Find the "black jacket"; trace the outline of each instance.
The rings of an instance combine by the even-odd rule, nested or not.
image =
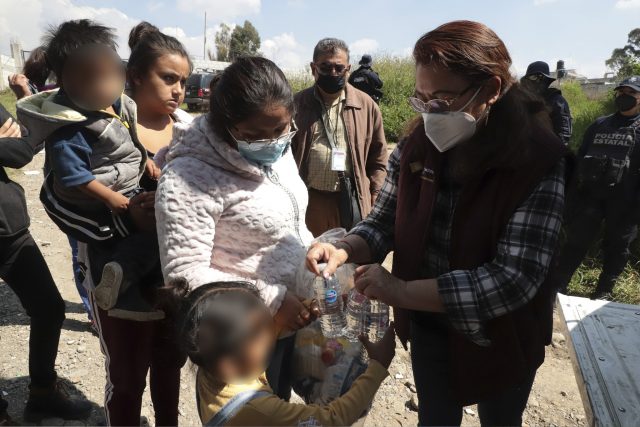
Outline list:
[[[621,186],[623,196],[631,203],[640,203],[640,130],[633,128],[634,123],[640,120],[640,114],[635,116],[624,116],[617,112],[607,116],[600,117],[588,127],[584,134],[583,141],[577,153],[577,162],[582,162],[585,156],[605,157],[622,161],[629,159],[628,171],[624,174],[620,183],[614,187],[610,187],[610,192]],[[590,191],[587,187],[584,191]],[[576,173],[581,169],[577,168]]]
[[[379,102],[383,95],[381,88],[383,87],[383,83],[378,74],[369,67],[367,66],[360,66],[357,70],[352,73],[349,78],[349,83],[358,89],[368,94],[374,101]]]
[[[550,115],[553,126],[554,132],[565,144],[569,143],[572,133],[572,119],[568,103],[559,89],[553,88],[548,88],[544,96],[546,104],[551,110]]]
[[[4,168],[21,168],[31,161],[35,152],[35,148],[28,143],[25,138],[0,138],[0,238],[5,237],[11,237],[19,234],[27,230],[30,224],[24,192],[21,186],[10,179],[7,174]],[[0,104],[0,121],[3,125],[8,118],[12,117],[10,113]]]

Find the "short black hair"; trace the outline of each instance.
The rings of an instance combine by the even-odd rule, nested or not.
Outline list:
[[[280,105],[284,107],[294,116],[295,110],[293,92],[283,72],[271,61],[262,57],[240,57],[225,69],[213,85],[211,94],[209,119],[215,131],[230,141],[227,128],[231,127],[262,111],[270,105]]]
[[[188,287],[185,280],[178,280],[171,284],[178,296],[182,295],[178,319],[178,329],[177,334],[181,348],[195,365],[210,369],[216,366],[218,361],[224,357],[237,355],[247,341],[259,331],[249,321],[252,312],[261,312],[266,316],[271,316],[267,307],[261,299],[257,290],[253,284],[245,282],[214,282],[199,287],[189,292],[185,292]]]
[[[146,75],[151,67],[158,58],[167,54],[177,54],[187,59],[189,64],[190,74],[193,70],[193,64],[186,49],[182,43],[174,37],[164,34],[156,26],[144,21],[134,27],[129,34],[128,44],[131,50],[131,54],[128,61],[127,68],[129,81],[130,85],[132,78]]]
[[[68,56],[75,50],[82,46],[93,44],[103,44],[117,50],[116,34],[113,28],[107,27],[87,19],[65,21],[58,26],[51,26],[44,37],[43,41],[46,51],[46,59],[48,67],[56,76],[59,82],[62,80],[62,72]]]

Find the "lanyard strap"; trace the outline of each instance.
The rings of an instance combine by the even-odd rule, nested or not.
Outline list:
[[[339,148],[336,142],[337,136],[338,121],[340,117],[339,107],[338,109],[335,129],[331,129],[331,122],[330,113],[325,104],[321,102],[324,114],[322,114],[321,119],[330,145],[334,150]],[[327,119],[325,122],[325,114]]]

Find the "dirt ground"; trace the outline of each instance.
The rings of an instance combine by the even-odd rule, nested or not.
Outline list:
[[[41,170],[44,156],[40,153],[29,166],[15,173],[15,178],[25,187],[32,221],[31,232],[41,248],[67,306],[67,318],[63,327],[57,363],[58,373],[73,395],[85,397],[94,403],[94,409],[89,419],[82,422],[65,422],[59,419],[44,420],[43,425],[105,425],[102,405],[105,382],[104,359],[100,350],[98,338],[91,334],[88,322],[73,282],[69,247],[66,238],[48,219],[38,200],[38,194],[42,178]],[[586,424],[585,415],[565,342],[557,334],[555,346],[547,348],[547,360],[539,370],[524,418],[525,424],[531,426],[582,426]],[[29,329],[28,319],[18,300],[7,286],[0,281],[0,393],[10,402],[9,413],[21,423],[28,382],[27,362]],[[415,395],[409,354],[398,345],[397,356],[390,369],[390,376],[381,387],[365,426],[417,425],[417,414],[413,408],[417,400]],[[199,425],[194,399],[193,369],[187,364],[183,370],[181,388],[180,425]],[[142,424],[153,424],[153,410],[147,389],[142,410]],[[465,408],[463,426],[479,425],[476,408]]]

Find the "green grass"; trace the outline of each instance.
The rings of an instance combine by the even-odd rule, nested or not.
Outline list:
[[[640,304],[640,262],[635,255],[632,260],[626,267],[622,274],[619,278],[613,291],[613,298],[615,301],[629,304]],[[568,290],[569,294],[583,297],[587,297],[595,290],[601,270],[601,264],[597,257],[587,257],[583,263],[578,269],[570,282]]]
[[[9,89],[0,92],[0,102],[15,118],[15,113],[16,113],[15,109],[16,99],[14,93]],[[4,168],[10,178],[14,179],[16,174],[15,170],[8,168]]]
[[[615,109],[613,103],[613,92],[600,99],[589,99],[577,82],[568,82],[561,86],[562,91],[570,106],[573,119],[573,133],[570,146],[574,151],[579,148],[584,134],[589,125],[598,117],[612,113]],[[568,289],[570,294],[584,297],[588,297],[596,287],[601,270],[601,248],[602,242],[599,238],[593,245],[589,253],[572,278]],[[640,304],[640,242],[635,242],[632,246],[632,255],[631,260],[618,280],[613,292],[614,301],[630,304]]]
[[[15,112],[16,99],[14,93],[9,89],[0,92],[0,103],[15,117],[16,110]]]
[[[377,58],[374,64],[374,68],[379,74],[384,84],[383,89],[384,95],[380,103],[387,141],[392,142],[397,142],[402,135],[407,123],[417,115],[409,105],[408,98],[414,93],[415,83],[415,66],[413,60],[409,58],[402,58],[387,56],[385,57]]]
[[[589,99],[578,82],[568,82],[561,85],[562,94],[568,101],[573,119],[573,131],[570,146],[575,152],[582,142],[583,136],[587,128],[599,117],[611,113],[615,110],[613,102],[613,91],[608,95],[600,99]]]
[[[314,80],[310,72],[308,73],[297,73],[294,75],[288,76],[288,80],[291,86],[294,93],[296,93],[313,85],[314,84]]]

